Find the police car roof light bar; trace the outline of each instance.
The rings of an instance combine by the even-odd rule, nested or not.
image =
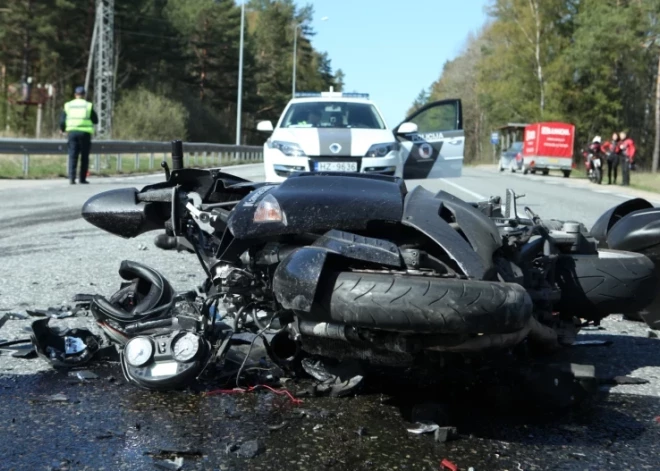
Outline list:
[[[332,97],[355,98],[360,98],[369,99],[369,93],[345,92],[296,92],[295,94],[295,98],[317,97]]]

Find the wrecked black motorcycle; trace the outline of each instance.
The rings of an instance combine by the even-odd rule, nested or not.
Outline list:
[[[640,198],[634,198],[614,207],[604,213],[595,223],[591,230],[600,247],[639,253],[645,255],[654,262],[656,271],[660,274],[660,208],[655,207],[647,200]],[[656,294],[653,302],[640,310],[635,307],[625,310],[624,314],[628,319],[646,322],[649,327],[656,330],[660,330],[660,277],[657,284],[651,291]]]
[[[160,248],[186,250],[196,255],[207,277],[203,286],[179,294],[157,270],[126,260],[119,270],[126,282],[109,300],[99,295],[90,297],[90,309],[98,325],[119,348],[122,367],[127,380],[144,388],[163,389],[182,387],[226,355],[236,334],[247,331],[269,337],[263,342],[272,361],[287,371],[298,371],[303,357],[320,357],[337,361],[354,360],[387,367],[430,362],[440,369],[447,355],[479,355],[521,347],[544,353],[572,343],[582,325],[597,324],[609,314],[641,310],[653,302],[658,281],[655,265],[645,254],[599,247],[597,239],[580,222],[545,220],[526,207],[520,216],[515,192],[507,189],[505,202],[498,197],[471,204],[443,191],[434,194],[419,186],[409,191],[402,179],[381,175],[323,172],[298,173],[279,184],[248,181],[217,169],[183,168],[181,141],[173,142],[172,173],[164,161],[166,181],[144,187],[109,190],[87,200],[81,213],[89,223],[125,239],[165,228],[155,242]]]

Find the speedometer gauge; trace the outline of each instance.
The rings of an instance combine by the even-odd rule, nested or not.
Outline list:
[[[154,350],[152,342],[147,337],[135,337],[128,342],[125,347],[125,354],[128,364],[135,367],[140,367],[146,364],[151,358]]]
[[[175,360],[181,362],[185,362],[189,361],[195,357],[199,350],[200,346],[199,338],[194,334],[189,332],[176,338],[172,344],[172,350]]]

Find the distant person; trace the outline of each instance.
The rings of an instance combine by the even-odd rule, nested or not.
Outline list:
[[[620,132],[619,134],[621,142],[620,145],[621,152],[620,156],[620,160],[622,167],[622,186],[630,186],[630,170],[634,169],[635,163],[634,161],[636,150],[633,139],[628,137],[626,132]]]
[[[86,184],[90,183],[86,180],[89,166],[89,156],[91,148],[91,138],[94,132],[94,125],[98,123],[98,117],[91,102],[89,102],[84,99],[86,92],[84,87],[80,86],[75,89],[74,94],[75,98],[65,104],[60,121],[60,129],[62,133],[66,132],[68,135],[68,173],[70,184],[76,184],[76,171],[79,154],[81,158],[80,171],[80,184]]]
[[[318,110],[314,109],[309,112],[308,117],[308,122],[314,126],[318,126],[320,122],[321,118],[321,114]]]
[[[604,143],[602,147],[603,152],[606,156],[607,160],[608,184],[616,184],[620,154],[621,152],[619,135],[616,132],[612,134],[611,140]]]

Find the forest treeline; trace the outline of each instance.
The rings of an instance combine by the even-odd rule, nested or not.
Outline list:
[[[195,141],[230,143],[235,142],[241,13],[240,4],[232,0],[115,0],[114,30],[115,36],[113,138],[166,140],[180,138]],[[85,81],[95,15],[95,0],[1,0],[0,8],[0,134],[12,136],[35,136],[37,107],[14,104],[21,85],[30,78],[32,87],[53,85],[53,96],[43,108],[42,138],[57,134],[59,116],[63,103],[72,98],[73,89]],[[341,70],[333,71],[329,55],[314,48],[311,41],[315,33],[310,26],[314,13],[313,6],[297,7],[292,0],[251,0],[247,2],[244,47],[242,136],[244,143],[261,145],[264,139],[255,132],[256,121],[277,118],[291,96],[294,34],[298,34],[296,90],[326,90],[331,86],[340,91],[344,78]]]
[[[427,102],[448,97],[459,97],[463,100],[466,132],[466,160],[490,160],[494,157],[489,133],[508,123],[526,123],[557,120],[576,124],[576,151],[583,147],[597,134],[608,140],[613,132],[624,130],[637,142],[640,168],[650,168],[654,154],[657,166],[659,148],[658,126],[660,121],[660,81],[658,74],[660,67],[660,0],[491,0],[487,6],[488,20],[481,30],[468,37],[460,54],[455,59],[445,63],[440,78],[427,89],[422,91],[411,107],[415,110]]]

